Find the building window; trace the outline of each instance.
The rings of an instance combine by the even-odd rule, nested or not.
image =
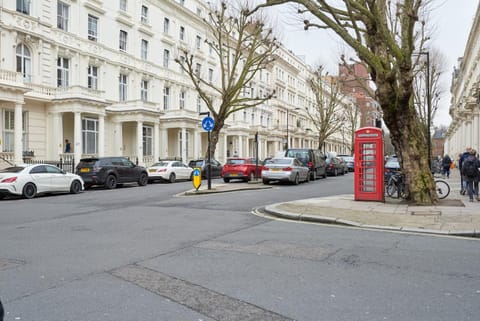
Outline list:
[[[127,49],[127,37],[128,35],[126,31],[120,30],[119,37],[119,49],[122,51],[126,51]]]
[[[127,11],[127,0],[119,0],[119,9],[123,11]]]
[[[163,108],[164,110],[168,110],[170,106],[169,107],[170,99],[170,87],[164,87],[163,94]]]
[[[180,109],[184,109],[185,107],[185,99],[186,95],[185,91],[181,90],[183,91],[180,91],[179,98],[179,107]]]
[[[202,17],[203,13],[202,9],[198,7],[197,6],[196,12],[199,17]]]
[[[69,6],[66,4],[58,0],[57,5],[57,27],[62,30],[67,31],[68,31],[68,26],[69,10]]]
[[[98,145],[98,119],[82,118],[82,154],[96,154],[98,151],[97,147]]]
[[[201,65],[200,63],[196,63],[195,71],[195,75],[198,77],[200,77],[201,69]]]
[[[209,83],[212,83],[213,81],[213,69],[211,68],[209,68],[208,73],[208,79]]]
[[[164,48],[163,61],[163,67],[168,68],[169,64],[169,50],[165,49]]]
[[[19,44],[16,49],[16,71],[22,73],[24,81],[30,82],[31,80],[31,55],[29,49],[23,44]]]
[[[189,148],[189,133],[187,130],[185,133],[185,155],[188,160],[189,156],[189,152],[188,154]],[[182,154],[182,146],[184,138],[182,134],[182,131],[179,131],[178,136],[178,149],[181,156]]]
[[[62,57],[58,57],[57,60],[57,87],[68,87],[69,85],[69,59]]]
[[[184,26],[180,26],[179,37],[180,40],[184,41],[185,39],[185,28]]]
[[[148,101],[148,81],[146,80],[142,80],[141,83],[141,100],[144,101]]]
[[[148,41],[143,39],[141,41],[141,59],[143,60],[147,60],[148,54]]]
[[[143,126],[142,130],[143,148],[143,156],[149,156],[153,155],[153,127],[149,126]]]
[[[128,83],[128,79],[127,75],[124,74],[120,74],[119,77],[119,101],[121,102],[125,102],[127,99]]]
[[[149,23],[148,22],[148,7],[144,5],[142,5],[141,10],[141,22],[145,24]]]
[[[170,22],[168,18],[164,18],[164,33],[168,34],[169,32],[169,28]]]
[[[201,48],[201,37],[197,35],[196,38],[196,48],[199,49]]]
[[[16,0],[16,11],[19,12],[29,15],[30,15],[30,6],[31,0]]]
[[[96,90],[98,89],[98,67],[91,65],[89,65],[88,68],[88,88]]]
[[[202,100],[199,94],[197,97],[197,111],[199,114],[202,110]]]
[[[2,152],[14,152],[14,110],[4,110],[3,115],[3,124],[2,139],[3,143]],[[28,151],[28,126],[27,119],[28,121],[28,116],[27,112],[22,112],[22,151]]]
[[[88,17],[88,40],[95,41],[97,41],[98,33],[98,18],[89,14]]]

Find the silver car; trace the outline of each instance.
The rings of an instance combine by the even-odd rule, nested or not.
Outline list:
[[[296,158],[289,158],[275,158],[268,160],[264,167],[261,174],[263,183],[268,185],[272,181],[279,181],[288,182],[292,183],[296,185],[302,182],[308,182],[310,178],[309,172],[309,168]]]

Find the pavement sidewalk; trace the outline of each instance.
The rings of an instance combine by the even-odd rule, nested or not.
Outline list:
[[[353,195],[340,195],[307,199],[278,203],[266,206],[263,211],[257,211],[258,215],[279,217],[284,219],[346,225],[366,228],[436,234],[480,237],[480,202],[469,202],[467,195],[460,195],[460,178],[457,168],[451,172],[450,178],[446,180],[451,188],[450,195],[436,206],[417,206],[409,205],[405,201],[386,197],[385,202],[355,201]],[[210,191],[203,187],[198,192],[194,190],[184,193],[188,195],[195,195],[216,192],[223,192],[249,189],[272,188],[261,184],[230,184],[215,185]]]

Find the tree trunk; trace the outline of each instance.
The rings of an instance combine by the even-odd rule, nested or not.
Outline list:
[[[214,159],[215,157],[216,148],[219,140],[219,136],[221,131],[224,126],[224,119],[215,119],[215,122],[214,127],[210,133],[210,148],[211,158]],[[205,154],[205,158],[208,158],[208,148]]]
[[[401,99],[404,95],[397,95],[391,86],[383,86],[377,88],[378,98],[384,112],[384,120],[390,131],[392,143],[394,146],[405,177],[405,183],[407,200],[415,204],[429,205],[436,203],[438,199],[436,194],[434,181],[431,173],[427,155],[427,139],[424,127],[417,116],[414,108],[410,103],[409,99]],[[408,88],[402,92],[408,96]]]

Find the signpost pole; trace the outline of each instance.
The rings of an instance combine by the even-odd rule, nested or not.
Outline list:
[[[213,129],[214,125],[214,120],[210,117],[210,113],[209,111],[207,112],[201,112],[200,115],[206,115],[208,116],[204,118],[202,122],[202,126],[208,133],[208,148],[207,155],[207,180],[208,190],[211,190],[211,130]]]

